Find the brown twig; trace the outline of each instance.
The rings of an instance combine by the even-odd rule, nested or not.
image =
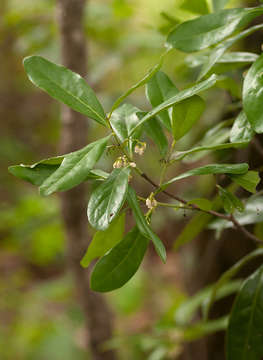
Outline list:
[[[206,210],[202,209],[195,204],[188,204],[188,202],[180,197],[170,193],[165,190],[161,191],[169,197],[173,199],[189,206],[189,209],[200,211],[204,212],[213,216],[223,219],[232,223],[236,229],[240,230],[244,235],[253,241],[257,243],[261,243],[262,245],[262,241],[257,237],[251,233],[244,227],[238,222],[238,221],[232,214],[230,215],[223,214],[213,210]],[[148,182],[157,189],[159,189],[159,186],[153,181],[144,173],[140,175]]]

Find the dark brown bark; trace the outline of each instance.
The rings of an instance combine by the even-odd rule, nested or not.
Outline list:
[[[68,249],[67,254],[69,267],[74,276],[76,287],[81,304],[83,308],[87,333],[86,341],[89,346],[92,356],[94,360],[112,360],[116,359],[115,353],[112,351],[103,352],[102,347],[103,343],[111,338],[112,334],[112,315],[108,308],[106,303],[101,295],[93,292],[89,288],[88,271],[80,267],[80,260],[85,252],[88,242],[86,209],[87,205],[87,190],[84,184],[62,194],[61,199],[62,213],[66,231]],[[67,67],[83,76],[86,76],[86,66],[87,62],[85,40],[83,28],[83,16],[85,0],[57,0],[58,19],[60,32],[62,51],[62,62]],[[62,125],[61,142],[60,146],[62,153],[68,153],[84,146],[87,141],[87,119],[80,114],[73,111],[66,106],[62,106]]]

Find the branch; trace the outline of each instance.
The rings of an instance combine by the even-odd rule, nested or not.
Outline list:
[[[262,244],[262,241],[257,237],[251,233],[244,227],[238,222],[238,221],[232,214],[230,215],[223,214],[213,210],[204,210],[199,207],[195,204],[188,204],[188,202],[180,197],[170,193],[165,190],[161,191],[169,197],[185,205],[189,205],[189,209],[200,211],[211,215],[225,220],[233,223],[234,227],[242,232],[246,237],[255,242],[258,244],[258,243]],[[144,173],[142,173],[141,176],[143,178],[148,182],[154,187],[159,190],[159,186],[153,181]]]

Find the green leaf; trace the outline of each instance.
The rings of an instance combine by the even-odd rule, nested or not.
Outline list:
[[[249,277],[244,283],[234,303],[230,316],[229,323],[226,335],[226,360],[261,360],[263,355],[263,343],[262,339],[263,333],[263,265],[258,270]]]
[[[180,5],[180,9],[185,10],[191,13],[200,14],[207,14],[209,11],[208,0],[191,0],[189,3],[189,0],[184,0],[182,4]]]
[[[185,326],[191,323],[199,308],[206,304],[208,299],[210,299],[211,295],[213,291],[213,286],[209,285],[199,291],[181,304],[176,310],[174,316],[175,321],[177,325]],[[236,280],[227,283],[222,286],[216,294],[216,300],[219,300],[232,294],[238,291],[240,287],[242,282],[240,280]]]
[[[204,151],[211,151],[227,149],[232,148],[237,148],[242,147],[244,146],[244,142],[239,142],[233,143],[235,142],[231,143],[228,143],[213,145],[198,146],[188,150],[184,151],[177,151],[173,154],[172,159],[173,161],[177,160],[176,161],[184,159],[187,156],[196,153]]]
[[[257,171],[249,171],[245,174],[239,175],[228,175],[232,180],[241,186],[246,190],[252,193],[254,193],[256,192],[256,188],[260,181],[260,179],[259,175]]]
[[[32,165],[26,165],[20,164],[22,165],[18,165],[10,166],[7,170],[13,175],[19,178],[31,183],[31,184],[39,186],[53,173],[58,169],[59,165],[38,164],[34,166]]]
[[[230,142],[234,143],[237,142],[243,142],[247,143],[251,141],[254,135],[254,132],[250,124],[247,119],[247,117],[244,111],[242,111],[238,116],[235,121],[231,130],[230,137]]]
[[[227,315],[218,319],[212,320],[205,322],[202,321],[195,324],[186,328],[183,335],[183,339],[186,341],[195,341],[204,337],[205,336],[212,334],[216,332],[225,330],[227,328],[229,319]]]
[[[93,191],[89,201],[87,212],[88,218],[90,223],[95,229],[100,230],[106,230],[110,224],[118,214],[126,198],[128,187],[128,180],[130,169],[128,168],[123,168],[119,169],[114,169],[108,178]]]
[[[200,209],[207,211],[211,210],[212,209],[212,205],[213,205],[211,201],[207,199],[203,198],[195,198],[197,199],[193,199],[187,202],[187,204],[193,204],[197,205]]]
[[[133,92],[140,87],[146,84],[160,69],[162,65],[163,59],[164,54],[161,58],[160,62],[157,64],[151,69],[149,71],[143,78],[129,89],[121,96],[115,101],[113,105],[111,110],[110,117],[111,117],[112,112],[119,107],[120,104]]]
[[[151,79],[146,86],[146,96],[149,101],[154,108],[161,104],[166,100],[170,99],[172,96],[176,95],[179,91],[167,75],[163,71],[158,71]],[[171,129],[171,119],[169,114],[167,110],[159,112],[158,116],[162,122],[170,132]]]
[[[90,262],[94,259],[102,256],[111,249],[118,243],[122,240],[125,228],[125,212],[111,223],[107,230],[103,231],[97,231],[94,236],[84,256],[81,261],[81,265],[85,268],[89,266]]]
[[[248,165],[245,163],[242,163],[238,164],[211,164],[190,170],[179,175],[171,179],[162,185],[160,189],[163,190],[169,185],[179,180],[192,176],[200,175],[217,174],[242,174],[247,172],[248,170]]]
[[[193,96],[179,103],[173,107],[172,116],[172,128],[173,136],[176,141],[183,137],[194,125],[200,118],[203,113],[205,109],[205,102],[202,98],[197,95]]]
[[[215,13],[201,16],[195,19],[184,22],[175,28],[168,36],[167,41],[168,45],[185,52],[192,52],[204,49],[221,41],[239,29],[245,26],[257,16],[261,15],[263,12],[262,6],[255,8],[241,8],[221,10]]]
[[[156,251],[164,263],[166,262],[166,251],[164,246],[162,242],[159,238],[152,230],[148,224],[143,214],[138,202],[136,194],[134,190],[134,189],[129,186],[127,198],[129,204],[132,209],[135,220],[139,230],[145,237],[152,241],[155,247]]]
[[[248,52],[228,52],[219,57],[216,61],[216,62],[221,64],[236,63],[245,63],[243,64],[251,63],[257,60],[259,56],[259,55],[254,53]],[[210,53],[206,54],[201,53],[188,55],[185,60],[187,65],[192,68],[194,68],[203,65],[203,64],[208,62],[210,56],[213,56],[213,53],[217,47],[213,50],[209,51],[209,52]],[[257,25],[258,29],[262,27],[262,25]],[[254,27],[253,27],[248,30],[254,29]],[[247,30],[243,32],[245,33]]]
[[[97,262],[91,275],[91,289],[100,292],[106,292],[114,290],[122,286],[135,274],[141,263],[147,249],[149,240],[143,236],[136,227],[126,235],[123,240],[116,245],[110,252],[105,255]]]
[[[91,118],[101,124],[107,126],[105,118],[105,113],[94,92],[82,77],[78,74],[71,71],[63,66],[57,65],[39,56],[31,56],[24,59],[24,66],[30,80],[37,86],[48,93],[52,97],[67,105],[74,110],[79,112]]]
[[[175,251],[176,251],[182,246],[190,242],[198,236],[211,220],[213,216],[209,214],[198,212],[198,213],[193,216],[193,217],[184,228],[183,230],[176,239],[174,246]]]
[[[206,302],[204,309],[204,314],[205,318],[207,318],[209,314],[210,309],[216,298],[218,298],[218,293],[222,287],[223,288],[228,283],[229,283],[232,278],[251,260],[254,259],[259,256],[263,255],[263,250],[262,248],[253,251],[244,257],[235,264],[232,267],[222,274],[218,281],[213,285],[212,290],[209,295]]]
[[[156,118],[152,118],[150,123],[148,122],[144,123],[144,129],[146,133],[154,142],[158,147],[161,154],[164,158],[166,154],[168,149],[168,142],[166,136],[160,123],[158,119]]]
[[[250,35],[254,32],[258,30],[263,28],[263,27],[262,23],[261,25],[257,25],[250,28],[226,40],[225,42],[221,43],[214,48],[211,52],[206,60],[203,65],[200,73],[198,77],[198,80],[202,79],[210,70],[216,62],[218,62],[220,58],[222,58],[227,49],[231,47],[236,42]],[[246,54],[238,53],[234,56],[230,53],[225,55],[224,59],[228,61],[229,62],[236,62],[236,61],[240,62],[244,62],[244,60],[251,59],[251,55],[249,58]]]
[[[253,129],[256,133],[263,133],[263,92],[262,94],[263,78],[262,74],[263,68],[263,53],[257,60],[250,68],[247,73],[244,80],[243,89],[243,104],[244,110],[247,116],[247,118],[251,125]]]
[[[110,120],[111,125],[113,129],[120,141],[122,143],[129,138],[129,142],[128,144],[131,152],[133,144],[132,139],[139,139],[140,135],[138,130],[131,135],[132,129],[139,123],[140,119],[140,110],[134,106],[129,104],[124,104],[116,109],[112,114]]]
[[[217,76],[216,75],[212,75],[211,77],[206,80],[195,85],[178,93],[162,103],[149,112],[144,116],[133,130],[134,131],[141,125],[146,121],[150,119],[158,114],[162,111],[167,109],[172,106],[182,101],[210,88],[215,84],[217,80]]]
[[[108,141],[111,136],[108,136],[90,144],[85,147],[84,148],[66,155],[58,169],[49,176],[41,185],[39,189],[41,195],[47,196],[57,191],[65,191],[70,189],[78,185],[86,179],[88,174],[93,167],[100,158],[105,150]]]
[[[213,5],[213,9],[215,12],[219,11],[225,7],[225,5],[230,1],[228,0],[212,0]]]
[[[256,197],[256,196],[248,199],[245,204],[245,209],[243,213],[235,212],[234,215],[237,221],[242,225],[246,225],[251,224],[258,223],[263,221],[263,197]],[[229,228],[233,227],[233,223],[223,219],[217,219],[215,220],[209,224],[209,228],[215,230],[225,228]]]
[[[226,212],[232,214],[236,208],[240,212],[244,211],[244,205],[240,199],[239,199],[232,193],[226,189],[223,188],[219,185],[217,185],[217,186],[219,190],[220,197],[222,201],[224,209]]]

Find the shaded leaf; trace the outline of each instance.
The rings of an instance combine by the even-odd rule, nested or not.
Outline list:
[[[94,92],[82,77],[78,74],[71,71],[63,66],[57,65],[39,56],[31,56],[24,59],[24,66],[30,80],[37,86],[48,93],[52,97],[67,105],[74,110],[79,112],[91,118],[101,124],[107,126],[105,118],[105,113]]]
[[[130,169],[128,168],[123,168],[119,169],[114,169],[108,178],[93,191],[90,198],[87,211],[88,218],[90,223],[95,229],[100,230],[106,230],[110,224],[118,214],[126,198],[128,187],[128,180]]]
[[[203,198],[195,198],[197,199],[193,199],[187,202],[187,204],[193,204],[197,205],[200,209],[207,211],[211,210],[212,209],[212,205],[213,205],[211,201],[207,199]]]
[[[242,359],[247,360],[261,360],[263,355],[263,294],[263,265],[258,270],[249,277],[244,283],[235,301],[230,315],[226,338],[226,360],[238,360]]]
[[[252,193],[254,193],[256,192],[256,188],[260,181],[260,179],[259,175],[257,171],[249,171],[245,174],[239,175],[228,175],[231,179],[242,187],[246,190]]]
[[[217,79],[216,75],[212,75],[211,77],[206,80],[195,85],[194,86],[179,92],[178,93],[162,103],[149,112],[144,116],[133,130],[134,131],[141,125],[146,121],[150,119],[158,114],[162,111],[167,109],[172,106],[182,101],[210,88],[216,83]]]
[[[205,322],[199,322],[193,325],[188,327],[184,332],[183,337],[185,341],[195,341],[207,335],[212,334],[216,332],[225,330],[227,328],[229,319],[228,320],[228,316],[225,316],[218,319],[212,320]]]
[[[263,255],[263,249],[257,249],[245,256],[241,259],[229,269],[227,271],[223,273],[217,282],[213,285],[212,290],[209,295],[206,302],[204,309],[204,314],[205,318],[207,318],[209,314],[210,309],[218,295],[217,295],[221,288],[222,288],[228,283],[229,283],[232,278],[251,260]]]
[[[176,141],[183,137],[194,125],[200,118],[205,109],[205,103],[203,99],[197,95],[193,96],[179,103],[173,107],[172,114],[172,128],[173,136]]]
[[[159,70],[151,79],[146,86],[146,96],[149,101],[153,107],[156,107],[173,96],[179,92],[175,85],[165,73]],[[169,114],[167,110],[159,112],[158,116],[167,129],[171,131],[171,119]]]
[[[91,280],[90,282],[92,291],[106,292],[114,290],[124,285],[137,271],[142,261],[148,246],[149,240],[142,235],[136,227],[125,236],[123,240],[116,245],[113,249],[99,260],[95,266],[91,275]]]
[[[156,118],[152,118],[150,123],[148,122],[144,123],[144,129],[146,133],[154,142],[158,147],[161,154],[164,158],[166,154],[168,149],[168,142],[166,136],[160,123],[158,119]]]
[[[107,230],[103,231],[97,231],[94,236],[84,256],[81,261],[81,264],[84,268],[89,266],[90,262],[94,259],[102,256],[108,251],[121,241],[124,233],[125,223],[125,213],[114,220],[110,225]]]
[[[219,42],[229,36],[237,30],[245,26],[257,16],[262,15],[263,10],[260,6],[256,8],[241,8],[221,10],[215,13],[201,16],[195,19],[184,22],[171,31],[167,39],[168,44],[175,48],[185,52],[192,52],[201,50]]]
[[[210,298],[213,291],[213,286],[210,285],[199,291],[181,304],[176,310],[174,316],[175,321],[177,325],[186,325],[191,323],[198,310],[203,307],[204,303],[205,305]],[[242,282],[240,280],[236,280],[230,282],[223,285],[216,294],[216,300],[219,300],[232,294],[239,290]]]
[[[155,247],[156,251],[159,255],[163,262],[166,262],[166,251],[164,246],[162,242],[159,238],[152,230],[148,224],[143,214],[138,202],[136,194],[134,190],[134,189],[129,186],[127,198],[129,204],[132,209],[136,223],[140,232],[147,238],[152,241]]]
[[[263,95],[262,91],[263,81],[263,53],[250,68],[247,73],[244,80],[243,89],[243,104],[244,110],[247,116],[247,118],[251,125],[253,129],[256,133],[263,133]]]
[[[49,176],[41,185],[39,189],[40,190],[40,194],[46,196],[51,194],[56,191],[65,191],[70,189],[78,185],[86,179],[88,174],[100,158],[105,150],[109,137],[109,136],[92,143],[81,149],[72,153],[65,155],[63,160],[61,164],[58,169]]]

